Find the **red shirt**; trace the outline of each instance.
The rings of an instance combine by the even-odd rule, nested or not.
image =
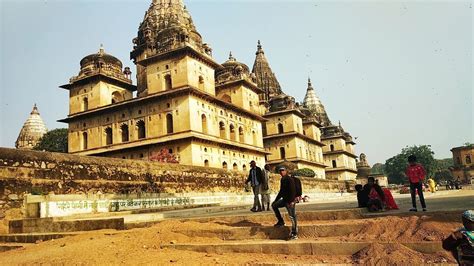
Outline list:
[[[418,183],[424,180],[426,173],[424,167],[420,164],[416,163],[418,164],[410,165],[408,166],[406,170],[406,175],[408,176],[410,183]]]

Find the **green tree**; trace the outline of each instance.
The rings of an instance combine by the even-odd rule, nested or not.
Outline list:
[[[372,166],[371,170],[371,174],[384,174],[385,172],[385,165],[381,163],[376,163]]]
[[[65,128],[59,128],[47,132],[40,140],[37,145],[32,149],[36,150],[54,152],[67,153],[68,151],[68,130]]]
[[[436,169],[436,161],[433,157],[434,153],[431,149],[431,145],[422,145],[418,146],[407,147],[402,149],[401,153],[387,160],[385,164],[385,172],[387,175],[390,183],[405,183],[408,181],[405,175],[405,170],[408,165],[407,158],[411,155],[415,155],[417,158],[417,162],[423,165],[426,170],[428,176],[432,176]]]
[[[436,182],[437,181],[438,182],[442,180],[449,180],[453,179],[453,177],[451,173],[450,168],[454,166],[454,163],[452,158],[448,158],[444,159],[436,160],[436,164],[434,176]]]

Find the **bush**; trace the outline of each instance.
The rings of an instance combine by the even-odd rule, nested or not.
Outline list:
[[[297,176],[308,177],[315,177],[315,173],[312,169],[306,168],[301,168],[303,169],[298,169],[294,171],[293,170],[293,174]]]

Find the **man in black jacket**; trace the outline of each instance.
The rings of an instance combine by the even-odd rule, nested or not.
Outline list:
[[[280,227],[284,226],[284,221],[278,208],[286,207],[287,210],[292,223],[291,233],[289,240],[294,240],[298,239],[297,234],[297,222],[295,206],[296,191],[295,180],[288,173],[287,169],[284,167],[280,167],[279,172],[281,176],[280,185],[280,190],[276,197],[274,202],[272,203],[272,207],[275,213],[275,215],[278,221],[274,226],[276,227]]]
[[[246,184],[250,182],[254,196],[254,201],[253,208],[250,210],[253,212],[258,212],[262,211],[262,207],[259,196],[260,194],[260,187],[262,184],[264,180],[263,175],[261,168],[257,167],[255,161],[251,161],[250,164],[251,168],[249,172],[249,175],[246,181]]]

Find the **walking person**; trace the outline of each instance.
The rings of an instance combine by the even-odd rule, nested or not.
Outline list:
[[[246,184],[250,182],[254,196],[254,201],[252,209],[249,209],[253,212],[258,212],[262,211],[262,206],[260,200],[260,196],[261,185],[263,182],[263,174],[261,168],[260,168],[256,166],[256,162],[252,160],[250,163],[251,168],[249,172],[249,175],[246,181]]]
[[[268,164],[264,166],[263,175],[263,181],[261,187],[262,207],[263,210],[265,210],[265,205],[267,211],[270,211],[270,192],[271,192],[269,184],[270,167]]]
[[[279,210],[279,208],[285,207],[289,215],[292,225],[289,240],[294,240],[298,239],[297,232],[297,221],[295,205],[296,191],[295,181],[294,178],[290,177],[286,168],[284,167],[280,167],[279,172],[281,176],[280,183],[280,189],[272,205],[275,215],[277,219],[277,223],[273,226],[277,227],[281,227],[285,225],[284,221]]]
[[[423,211],[427,211],[423,193],[422,183],[425,178],[426,172],[424,168],[421,164],[417,163],[417,159],[415,155],[410,155],[408,158],[408,162],[409,164],[407,168],[405,173],[409,180],[410,184],[410,188],[412,203],[413,208],[409,210],[412,211],[417,212],[416,199],[416,193],[418,193]]]

